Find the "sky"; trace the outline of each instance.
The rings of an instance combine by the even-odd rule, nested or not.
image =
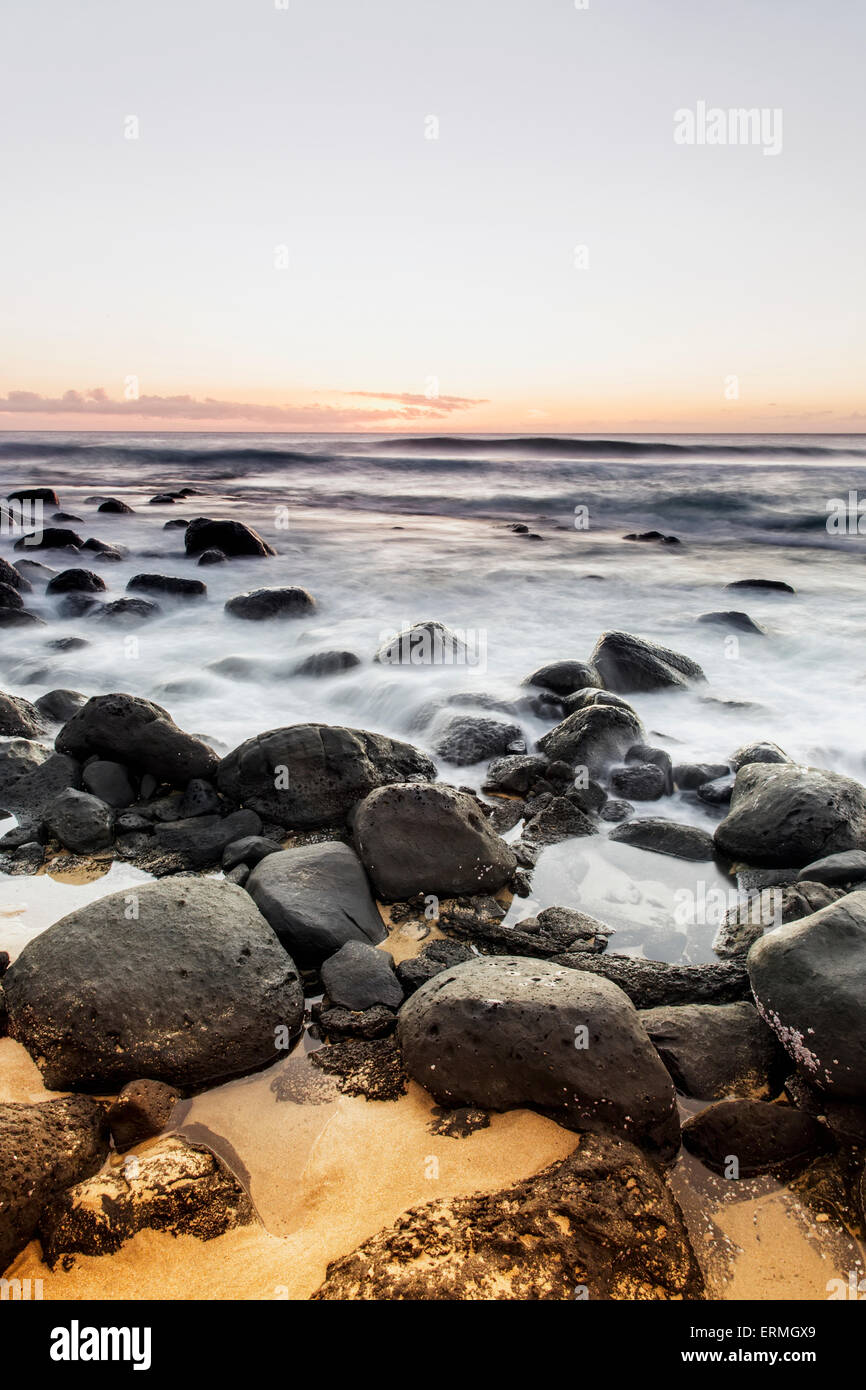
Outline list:
[[[856,432],[866,429],[866,184],[862,173],[866,131],[866,6],[858,0],[487,0],[123,0],[5,0],[0,15],[0,429],[212,429],[643,433],[688,430]],[[721,126],[700,125],[700,103],[710,112],[753,108],[767,114],[752,143],[708,143]]]

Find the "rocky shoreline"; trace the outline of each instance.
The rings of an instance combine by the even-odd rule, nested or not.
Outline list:
[[[733,749],[726,763],[676,763],[629,701],[649,692],[700,690],[706,677],[692,658],[626,631],[603,632],[586,661],[565,659],[526,674],[524,701],[550,728],[529,747],[515,706],[468,713],[453,696],[440,705],[431,752],[370,731],[311,722],[262,731],[222,756],[157,704],[134,694],[52,690],[34,702],[0,693],[0,804],[18,823],[0,839],[0,870],[24,877],[75,860],[128,863],[153,877],[74,910],[29,942],[12,963],[0,953],[0,1033],[27,1049],[50,1090],[74,1094],[34,1105],[0,1104],[0,1273],[37,1238],[49,1266],[115,1250],[141,1230],[167,1230],[209,1241],[260,1219],[241,1178],[221,1157],[177,1132],[178,1107],[209,1089],[274,1066],[301,1043],[339,1092],[391,1104],[412,1085],[423,1087],[446,1129],[469,1134],[501,1112],[535,1111],[575,1138],[571,1153],[505,1190],[419,1204],[331,1264],[315,1298],[703,1299],[708,1289],[668,1175],[680,1148],[732,1183],[768,1173],[820,1206],[830,1183],[855,1238],[866,1228],[866,787],[834,771],[800,765],[770,741]],[[602,834],[614,842],[725,872],[743,896],[773,891],[773,918],[730,910],[716,938],[714,963],[674,963],[634,954],[608,923],[570,907],[514,915],[547,848]],[[135,597],[103,601],[104,580],[77,560],[117,548],[54,525],[34,548],[69,567],[0,560],[0,624],[38,630],[26,598],[42,584],[64,612],[87,623],[147,624],[161,595],[196,604],[207,597],[204,581],[143,572],[126,586]],[[320,652],[304,674],[350,673],[363,660],[419,669],[460,656],[461,637],[438,622],[422,621],[368,653]],[[197,566],[272,556],[272,546],[244,523],[203,517],[175,524]],[[234,621],[272,624],[314,612],[315,597],[295,586],[238,593],[225,604]],[[673,795],[693,797],[715,820],[713,832],[659,813]],[[420,948],[400,961],[387,948],[396,927],[413,932]],[[486,764],[481,792],[452,782]],[[708,614],[742,630],[747,614]],[[98,510],[117,515],[122,502],[105,498]],[[684,1120],[683,1100],[700,1105]]]

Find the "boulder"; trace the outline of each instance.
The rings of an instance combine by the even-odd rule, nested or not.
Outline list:
[[[101,605],[96,611],[95,616],[102,621],[124,625],[132,625],[156,616],[161,612],[159,605],[151,600],[132,598],[123,598]]]
[[[356,808],[352,829],[357,852],[380,898],[386,901],[401,900],[419,893],[445,897],[463,894],[495,892],[509,881],[517,865],[514,853],[489,826],[478,802],[472,796],[440,784],[401,783],[373,790]]]
[[[675,786],[680,789],[696,791],[699,787],[709,782],[727,776],[729,772],[729,766],[725,764],[715,764],[704,763],[700,764],[677,764],[672,769]]]
[[[399,1011],[398,1036],[407,1072],[445,1106],[472,1105],[500,1111],[518,1108],[538,1109],[569,1129],[618,1133],[670,1160],[680,1145],[674,1088],[628,997],[610,981],[543,961],[506,956],[479,958],[441,973],[417,990]]]
[[[458,766],[468,766],[512,750],[526,748],[523,733],[519,726],[496,718],[473,715],[454,715],[433,736],[432,745],[435,753],[448,763]]]
[[[748,972],[758,1010],[777,1035],[802,1076],[821,1091],[839,1100],[862,1102],[866,1095],[866,890],[848,894],[811,915],[768,932],[753,945],[747,957]]]
[[[55,490],[48,487],[34,486],[13,491],[6,495],[6,501],[36,501],[55,506],[59,506],[59,497]]]
[[[225,611],[233,617],[246,620],[259,621],[274,619],[293,619],[303,617],[314,611],[317,605],[311,594],[304,588],[294,586],[274,589],[264,588],[236,595],[226,602]]]
[[[31,581],[18,566],[26,565],[26,561],[18,562],[17,566],[11,564],[4,558],[0,556],[0,582],[22,593],[31,592],[33,588]]]
[[[662,818],[642,818],[617,825],[610,833],[610,839],[642,849],[679,858],[700,862],[711,861],[715,856],[713,838],[708,832],[698,827],[678,823]]]
[[[278,1028],[297,1036],[303,1021],[303,995],[296,968],[245,891],[214,879],[166,879],[107,896],[74,911],[28,943],[4,976],[10,1035],[25,1046],[37,1062],[49,1088],[111,1092],[143,1076],[176,1087],[198,1089],[266,1066],[281,1055],[276,1042]]]
[[[73,592],[82,592],[87,593],[102,592],[106,590],[106,585],[102,578],[91,571],[81,568],[71,568],[62,571],[50,579],[46,587],[46,594],[63,594]]]
[[[524,684],[540,687],[562,695],[568,695],[590,687],[600,687],[602,683],[598,672],[591,664],[575,661],[557,661],[543,666],[526,678]]]
[[[221,550],[214,548],[210,548],[201,552],[197,561],[197,566],[210,566],[227,562],[229,557]]]
[[[208,518],[196,518],[189,523],[183,538],[187,555],[199,555],[210,550],[219,550],[224,557],[246,556],[271,557],[277,552],[253,529],[240,522],[231,520],[215,520]]]
[[[729,774],[724,777],[705,782],[697,790],[697,798],[708,805],[727,805],[731,800],[735,783],[735,778],[733,774]]]
[[[767,636],[767,630],[761,625],[757,623],[745,612],[736,610],[716,611],[703,614],[698,617],[698,623],[723,627],[728,631],[741,632],[757,635]]]
[[[787,1057],[774,1034],[762,1020],[751,1002],[742,1001],[728,1004],[694,1004],[653,1008],[640,1013],[641,1021],[669,1072],[678,1090],[689,1096],[704,1100],[715,1100],[734,1094],[755,1099],[771,1099],[779,1094],[789,1069]]]
[[[14,738],[33,739],[44,732],[44,724],[36,707],[27,700],[0,692],[0,736]]]
[[[781,592],[792,594],[796,592],[792,586],[783,581],[764,579],[744,579],[728,583],[724,586],[726,590],[743,590],[741,589]]]
[[[123,1087],[108,1109],[107,1118],[115,1148],[120,1154],[135,1145],[158,1135],[168,1125],[174,1106],[179,1098],[178,1089],[147,1078],[128,1083]]]
[[[610,788],[618,796],[640,801],[657,800],[664,795],[666,786],[665,774],[663,769],[651,763],[632,762],[623,767],[614,768],[610,774]]]
[[[46,527],[39,531],[25,536],[16,541],[14,545],[15,550],[75,549],[79,550],[83,548],[84,542],[79,534],[70,529],[61,527]]]
[[[77,691],[60,688],[47,692],[36,700],[36,707],[40,714],[53,723],[62,724],[67,722],[86,702],[87,697]]]
[[[126,589],[131,592],[140,592],[182,598],[206,597],[207,587],[204,582],[191,578],[168,576],[159,574],[143,573],[134,576],[127,582]]]
[[[482,790],[487,793],[505,793],[524,796],[530,789],[544,774],[548,761],[546,757],[536,755],[512,754],[494,759],[488,767]]]
[[[242,864],[251,869],[267,856],[281,851],[283,847],[278,841],[260,836],[245,836],[228,844],[223,851],[221,865],[225,873]]]
[[[76,1255],[97,1256],[114,1254],[139,1231],[152,1230],[209,1240],[256,1220],[253,1204],[237,1178],[215,1154],[178,1136],[167,1136],[154,1145],[127,1159],[121,1167],[104,1170],[48,1202],[39,1219],[39,1235],[47,1265],[52,1268]]]
[[[217,770],[218,756],[202,741],[178,728],[167,711],[157,704],[128,694],[114,693],[91,698],[62,728],[55,741],[56,750],[82,760],[94,755],[122,762],[172,785],[183,787],[194,777],[211,778]]]
[[[46,809],[60,793],[70,788],[79,789],[81,785],[81,767],[75,759],[39,748],[44,755],[36,761],[28,755],[19,758],[9,746],[0,751],[0,799],[4,807],[16,815],[22,822],[35,823],[43,819]],[[34,744],[28,744],[28,749],[33,748]]]
[[[744,963],[737,961],[716,962],[697,965],[683,965],[617,954],[596,954],[581,950],[554,956],[555,962],[575,969],[600,975],[618,985],[639,1009],[650,1009],[661,1006],[701,1003],[726,1003],[746,999],[750,996],[749,979]]]
[[[443,665],[471,666],[479,664],[478,657],[461,637],[443,624],[436,621],[423,621],[415,624],[384,642],[375,653],[374,661],[378,663],[420,666]]]
[[[631,746],[641,739],[644,731],[640,720],[633,711],[616,706],[594,704],[575,711],[538,740],[538,746],[552,762],[561,760],[573,767],[582,765],[592,777],[600,775],[609,764],[620,761]]]
[[[790,763],[749,763],[739,767],[727,817],[715,828],[715,844],[731,860],[761,867],[800,867],[818,858],[844,851],[866,849],[866,787],[840,774]]]
[[[111,846],[114,833],[114,816],[111,807],[97,797],[82,791],[68,789],[60,793],[46,810],[45,820],[50,833],[66,848],[77,854],[90,854]]]
[[[327,998],[332,1006],[358,1012],[381,1005],[393,1009],[399,1008],[403,1000],[403,989],[394,971],[393,958],[387,953],[365,942],[353,940],[347,942],[322,964],[320,974]]]
[[[0,607],[9,610],[19,611],[23,609],[23,600],[18,589],[4,582],[0,581]]]
[[[360,658],[354,652],[341,650],[334,650],[310,654],[294,667],[294,674],[320,678],[342,673],[361,664]]]
[[[756,742],[744,746],[735,751],[730,760],[730,765],[736,773],[741,767],[751,764],[758,763],[776,764],[793,762],[784,751],[775,744],[770,742]],[[717,775],[723,775],[720,771]]]
[[[269,854],[256,863],[244,887],[283,945],[304,969],[316,968],[349,940],[375,945],[387,935],[359,859],[347,844],[332,841],[293,848]]]
[[[88,1097],[72,1096],[35,1105],[0,1104],[0,1273],[5,1272],[12,1261],[35,1235],[41,1212],[49,1200],[64,1189],[98,1171],[108,1154],[109,1137],[104,1108]]]
[[[28,611],[7,606],[0,606],[0,628],[31,628],[35,626],[46,626],[45,620],[35,614]]]
[[[134,513],[134,509],[120,499],[114,498],[108,498],[100,503],[97,508],[97,512],[116,515],[126,515]]]
[[[217,814],[221,814],[224,808],[224,803],[212,783],[204,778],[193,778],[187,785],[179,804],[178,810],[180,819]]]
[[[730,1178],[747,1178],[769,1172],[788,1176],[828,1147],[827,1131],[818,1121],[801,1111],[787,1106],[748,1099],[730,1099],[717,1102],[686,1121],[682,1130],[683,1146],[713,1171]]]
[[[704,1297],[703,1281],[678,1205],[657,1168],[631,1143],[601,1135],[585,1135],[568,1158],[505,1190],[437,1200],[402,1213],[395,1223],[367,1239],[357,1250],[328,1264],[326,1280],[311,1297],[321,1301],[573,1301],[577,1297],[598,1301],[694,1300]]]
[[[264,819],[288,828],[309,829],[342,823],[352,805],[378,786],[415,779],[426,782],[436,775],[432,761],[409,744],[364,731],[319,724],[300,724],[266,732],[246,741],[221,761],[218,772],[219,790],[237,804],[255,808]]]
[[[706,678],[700,666],[690,658],[655,643],[626,632],[615,631],[602,634],[590,657],[590,662],[598,671],[602,682],[608,690],[624,694],[676,687],[686,687],[695,682],[705,682]]]
[[[190,868],[205,868],[220,863],[224,851],[228,845],[244,837],[259,836],[262,828],[261,821],[257,813],[249,809],[243,809],[223,817],[216,814],[197,815],[186,818],[161,822],[154,828],[153,839],[160,850],[179,857]]]
[[[798,880],[823,884],[827,886],[849,886],[866,882],[866,850],[851,850],[825,856],[805,866],[797,875]]]
[[[115,761],[94,759],[82,769],[82,782],[87,791],[112,808],[126,808],[136,801],[138,794],[137,782],[133,780],[125,766]]]

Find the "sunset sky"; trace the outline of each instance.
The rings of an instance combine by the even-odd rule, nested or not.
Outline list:
[[[652,432],[656,430],[859,431],[866,429],[866,194],[864,190],[866,9],[861,0],[728,0],[593,0],[582,10],[571,0],[291,0],[89,0],[82,7],[54,0],[5,0],[0,20],[2,135],[0,427],[7,429],[218,429]],[[675,111],[707,106],[781,109],[784,147],[681,145],[674,141]]]

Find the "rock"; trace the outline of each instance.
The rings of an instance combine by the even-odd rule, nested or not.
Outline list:
[[[476,799],[441,784],[403,783],[375,789],[356,808],[353,825],[355,846],[380,898],[393,902],[419,893],[445,896],[496,891],[508,882],[517,864],[513,850],[490,828]]]
[[[64,597],[57,606],[57,616],[63,618],[75,618],[88,614],[95,614],[104,606],[102,601],[89,594],[81,593],[71,593]]]
[[[47,487],[33,486],[10,492],[5,499],[9,501],[36,501],[55,506],[59,506],[59,498],[55,490]]]
[[[544,943],[544,955],[557,953],[548,948],[556,945],[557,951],[604,951],[615,929],[578,910],[554,906],[540,911],[536,916],[522,919],[510,931],[525,937],[529,935]],[[521,950],[512,954],[525,954]]]
[[[219,790],[236,804],[251,806],[265,819],[287,828],[309,829],[342,823],[352,805],[378,786],[417,779],[427,782],[436,775],[433,763],[411,745],[364,731],[320,724],[300,724],[266,732],[246,741],[221,761],[218,773]]]
[[[27,700],[0,692],[0,736],[16,738],[33,739],[44,732],[44,725],[36,707]]]
[[[382,1005],[377,1005],[360,1011],[337,1007],[322,1009],[314,1014],[319,1031],[329,1038],[371,1040],[384,1038],[392,1034],[396,1027],[396,1014],[392,1009]]]
[[[177,1088],[167,1086],[161,1082],[148,1079],[143,1079],[130,1082],[124,1086],[108,1109],[107,1118],[116,1150],[121,1153],[145,1140],[159,1135],[169,1122],[173,1108],[179,1097]]]
[[[336,650],[316,653],[310,655],[300,662],[294,669],[294,674],[310,676],[320,678],[342,673],[361,664],[361,660],[354,652]]]
[[[470,946],[457,941],[435,939],[423,948],[417,956],[408,958],[397,965],[396,970],[397,977],[406,995],[412,994],[429,979],[457,964],[475,958],[475,953]]]
[[[729,775],[703,783],[697,790],[698,799],[709,805],[725,805],[729,803],[733,794],[735,780],[733,773]]]
[[[620,1133],[670,1159],[680,1145],[673,1086],[626,995],[609,981],[537,960],[506,956],[470,961],[439,974],[415,992],[399,1012],[398,1037],[407,1071],[441,1103],[450,1107],[472,1105],[501,1111],[516,1108],[537,1108],[570,1129]]]
[[[598,672],[591,664],[574,661],[559,661],[545,665],[526,678],[524,684],[541,687],[562,695],[568,695],[589,687],[601,687],[601,680]]]
[[[78,790],[69,789],[64,791],[51,803],[46,812],[46,821],[51,834],[66,848],[75,853],[84,854],[94,853],[111,845],[114,831],[114,817],[111,808],[97,797]]]
[[[193,777],[212,778],[218,769],[217,755],[202,741],[178,728],[167,711],[157,704],[128,694],[114,693],[91,698],[64,726],[54,742],[57,750],[82,760],[93,755],[122,762],[172,785],[184,787]]]
[[[189,524],[189,518],[172,517],[163,524],[163,529],[168,530],[181,529],[186,530]]]
[[[663,773],[664,781],[664,794],[672,794],[674,789],[673,770],[671,757],[666,750],[645,744],[637,744],[628,750],[625,756],[625,764],[648,764],[656,767]]]
[[[83,544],[83,549],[91,552],[100,557],[105,561],[120,562],[128,553],[125,547],[116,546],[102,541],[97,538],[88,538]]]
[[[599,812],[600,818],[609,822],[619,823],[629,818],[634,813],[634,807],[627,801],[615,798],[611,798],[604,803]]]
[[[736,773],[741,767],[754,763],[777,764],[790,764],[792,760],[776,744],[768,742],[756,742],[739,748],[732,756],[730,760],[730,765]]]
[[[325,1282],[312,1296],[314,1300],[572,1301],[579,1295],[595,1302],[613,1300],[702,1299],[704,1283],[678,1206],[657,1168],[629,1143],[599,1135],[585,1135],[570,1157],[503,1191],[442,1199],[403,1212],[394,1224],[371,1237],[354,1252],[328,1264]]]
[[[112,808],[126,808],[136,801],[138,794],[137,784],[131,777],[124,765],[115,761],[96,759],[87,764],[82,771],[82,782],[87,791]]]
[[[206,815],[219,814],[223,808],[223,802],[211,782],[201,778],[193,778],[188,784],[179,805],[179,819]]]
[[[59,527],[45,527],[39,531],[20,538],[13,546],[16,551],[25,550],[64,549],[79,549],[83,548],[84,543],[80,535],[71,529]]]
[[[817,858],[852,849],[866,849],[866,787],[840,774],[789,763],[748,763],[738,770],[728,815],[715,829],[715,845],[730,859],[758,866],[774,867],[803,866]]]
[[[219,550],[225,557],[248,556],[268,557],[277,553],[253,528],[237,521],[196,518],[188,526],[185,533],[185,547],[187,555],[198,555],[210,550]]]
[[[524,736],[520,727],[494,718],[469,715],[452,716],[433,739],[433,750],[447,762],[457,766],[468,766],[515,749],[515,744],[525,748]]]
[[[749,977],[759,1013],[774,1030],[803,1078],[835,1099],[860,1102],[866,1097],[866,891],[848,894],[811,915],[767,933],[751,947],[747,960]]]
[[[584,766],[591,777],[600,775],[609,764],[621,760],[629,748],[642,737],[644,731],[640,720],[632,711],[610,705],[590,705],[573,713],[538,740],[538,747],[553,761],[564,761],[573,767]]]
[[[51,1197],[100,1168],[108,1152],[108,1130],[103,1107],[87,1097],[75,1096],[48,1101],[37,1105],[0,1104],[0,1272],[5,1272],[12,1261],[35,1235],[41,1212]]]
[[[726,590],[737,590],[742,589],[776,591],[792,594],[796,592],[794,588],[785,582],[781,581],[764,579],[745,579],[729,583],[724,586]]]
[[[246,836],[229,843],[222,852],[222,869],[227,872],[242,864],[251,869],[267,856],[281,851],[283,847],[278,841],[260,836]]]
[[[62,571],[49,580],[45,593],[54,594],[77,592],[89,593],[106,591],[106,586],[102,578],[91,571],[81,568],[71,568]]]
[[[21,610],[6,606],[0,606],[0,628],[31,628],[35,626],[46,626],[45,621],[37,615],[25,610]]]
[[[62,651],[79,650],[90,645],[87,639],[80,637],[71,636],[53,639],[46,644],[50,649]]]
[[[311,1054],[310,1059],[313,1065],[334,1078],[340,1090],[349,1095],[363,1096],[370,1101],[393,1101],[406,1094],[408,1078],[403,1067],[399,1050],[393,1036],[369,1040],[356,1038],[334,1043]]]
[[[176,1136],[168,1136],[141,1153],[127,1159],[121,1167],[100,1173],[49,1201],[39,1221],[39,1236],[49,1268],[74,1255],[112,1255],[141,1230],[153,1230],[210,1240],[240,1226],[252,1224],[256,1220],[253,1205],[237,1179],[214,1153]]]
[[[608,799],[606,791],[598,782],[590,780],[578,781],[565,792],[566,797],[587,814],[603,814],[603,808]]]
[[[461,637],[438,621],[423,621],[413,625],[382,644],[374,656],[374,662],[386,664],[401,664],[417,666],[444,665],[470,666],[478,664],[478,659]]]
[[[670,687],[685,687],[694,682],[705,682],[706,677],[698,664],[686,656],[626,632],[615,631],[601,634],[589,660],[596,668],[606,689],[622,694],[655,690]]]
[[[615,827],[610,833],[610,839],[642,849],[679,858],[700,862],[711,861],[715,856],[713,838],[708,832],[697,827],[678,823],[662,818],[641,818]]]
[[[827,1132],[816,1120],[800,1111],[786,1106],[748,1099],[731,1099],[717,1102],[686,1121],[682,1130],[683,1145],[713,1171],[724,1176],[746,1178],[769,1172],[789,1175],[827,1147]]]
[[[315,600],[307,590],[299,587],[287,587],[276,589],[261,589],[236,595],[225,603],[225,612],[236,618],[257,621],[273,619],[292,619],[305,616],[315,610]]]
[[[31,592],[34,587],[20,567],[30,563],[22,560],[16,565],[12,565],[4,558],[0,556],[0,582],[20,593]],[[37,562],[33,562],[40,568]]]
[[[725,777],[729,774],[729,768],[727,764],[705,764],[678,764],[673,767],[673,777],[676,787],[682,790],[695,790],[708,782]]]
[[[829,886],[847,886],[866,882],[866,850],[852,850],[825,856],[805,866],[797,875],[797,879]]]
[[[79,789],[81,785],[81,770],[78,761],[62,755],[51,755],[48,749],[41,750],[46,755],[34,765],[31,759],[14,757],[8,748],[0,751],[0,794],[4,805],[22,821],[37,822],[42,819],[49,804],[62,792],[69,788]]]
[[[54,575],[57,571],[41,562],[28,559],[14,561],[13,571],[21,576],[21,582],[18,586],[22,592],[30,592],[34,588],[31,581],[45,582]],[[5,580],[11,584],[15,582],[8,574],[4,574]],[[4,573],[1,568],[0,573]]]
[[[654,1008],[640,1012],[641,1021],[669,1072],[678,1090],[689,1096],[705,1100],[716,1100],[734,1094],[755,1099],[771,1099],[779,1094],[789,1067],[787,1057],[773,1033],[761,1019],[753,1004],[742,1001],[728,1004],[695,1004]]]
[[[509,793],[524,796],[544,773],[549,761],[541,756],[513,754],[493,759],[488,767],[482,790],[487,793]]]
[[[220,863],[225,847],[246,836],[258,836],[262,828],[260,817],[251,809],[244,809],[222,817],[218,815],[197,815],[181,819],[158,823],[153,833],[154,841],[160,850],[179,857],[190,868],[204,868]]]
[[[154,496],[149,499],[149,505],[174,505],[177,500],[174,495],[166,493],[161,493]]]
[[[562,708],[565,714],[570,714],[591,705],[607,705],[629,710],[632,714],[636,714],[631,705],[622,697],[606,690],[594,688],[586,688],[576,692],[572,695],[561,697]]]
[[[214,548],[210,548],[201,552],[197,561],[197,566],[210,566],[227,562],[229,557],[221,550]]]
[[[122,515],[133,514],[134,509],[120,499],[114,498],[109,498],[99,504],[97,508],[97,512],[118,515]]]
[[[122,598],[103,605],[99,608],[96,615],[100,620],[121,624],[132,624],[157,616],[161,611],[159,605],[149,600],[130,598]]]
[[[514,925],[503,925],[507,910],[496,898],[482,895],[440,900],[437,924],[442,932],[467,942],[485,955],[530,957],[534,959],[554,958],[568,951],[603,950],[612,930],[588,915],[575,910],[552,906]]]
[[[303,968],[316,968],[349,940],[376,945],[387,933],[372,897],[367,879],[358,858],[348,845],[333,841],[282,850],[262,858],[252,871],[245,885],[247,891],[286,948]]]
[[[23,600],[18,590],[12,586],[0,581],[0,607],[9,610],[23,610]]]
[[[630,533],[623,536],[623,539],[632,542],[654,542],[669,545],[682,545],[681,539],[673,535],[666,535],[656,530],[651,530],[643,533]]]
[[[610,787],[616,795],[634,800],[657,800],[664,794],[666,781],[663,769],[653,764],[640,762],[613,769],[610,774]]]
[[[697,619],[698,623],[724,627],[728,630],[766,636],[767,632],[766,628],[756,622],[745,612],[736,610],[711,612],[700,615]]]
[[[387,953],[366,942],[352,940],[347,942],[321,965],[320,974],[328,999],[332,1005],[352,1011],[362,1011],[380,1005],[395,1009],[399,1008],[403,1000],[403,990],[394,971],[393,958]]]
[[[86,703],[87,697],[76,691],[63,688],[50,691],[37,699],[36,708],[45,718],[54,723],[64,724]]]
[[[582,810],[567,797],[555,797],[525,823],[521,843],[536,848],[557,844],[574,837],[597,834],[596,826]]]
[[[744,963],[737,961],[696,965],[682,965],[616,954],[595,954],[583,950],[554,956],[558,964],[600,975],[618,985],[639,1009],[651,1009],[659,1006],[704,1003],[721,1004],[746,999],[750,996],[749,979]]]
[[[207,593],[207,586],[201,581],[189,578],[166,576],[159,574],[142,573],[134,576],[127,582],[126,589],[131,592],[140,592],[182,598],[204,597]]]
[[[279,1058],[275,1029],[285,1029],[289,1037],[299,1034],[303,1018],[303,994],[295,966],[244,890],[215,880],[188,878],[149,883],[102,898],[72,912],[26,944],[4,978],[12,1037],[30,1050],[51,1090],[71,1088],[109,1092],[144,1076],[174,1087],[199,1088],[253,1071]]]

